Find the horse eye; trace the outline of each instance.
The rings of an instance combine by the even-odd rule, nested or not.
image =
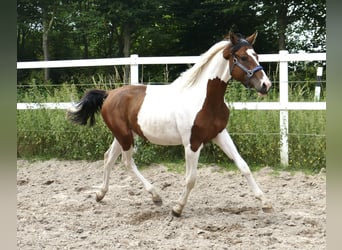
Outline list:
[[[246,56],[242,56],[241,59],[243,61],[248,61],[248,57]]]

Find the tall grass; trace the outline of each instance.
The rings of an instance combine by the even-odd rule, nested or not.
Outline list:
[[[62,110],[17,110],[17,155],[21,158],[47,158],[96,160],[103,159],[103,155],[113,140],[113,137],[98,115],[96,125],[90,128],[74,125],[66,120],[66,112]],[[280,139],[279,122],[279,111],[264,111],[230,110],[228,129],[241,155],[252,167],[265,166],[279,166],[280,162],[279,143]],[[317,171],[324,167],[326,159],[325,148],[325,127],[326,115],[325,111],[290,111],[289,116],[289,169],[302,169]],[[83,94],[84,90],[72,85],[66,84],[58,87],[52,86],[34,86],[18,92],[18,102],[62,102],[77,101]],[[152,163],[184,160],[184,149],[180,146],[165,147],[150,144],[137,138],[135,159],[139,165],[147,165]],[[261,99],[252,91],[244,89],[241,84],[233,83],[228,89],[226,96],[226,101],[246,101],[250,100],[267,101],[277,101],[277,93],[272,91],[266,99]],[[222,165],[228,165],[232,163],[217,146],[210,143],[202,150],[200,161],[206,163],[216,163]],[[296,96],[295,91],[291,91],[291,99],[297,100],[302,98],[302,94]],[[95,88],[107,88],[94,83]]]

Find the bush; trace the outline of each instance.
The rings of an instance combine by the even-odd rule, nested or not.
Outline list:
[[[289,114],[289,132],[288,141],[290,146],[289,149],[289,163],[292,168],[297,169],[304,168],[318,171],[326,165],[326,144],[325,135],[326,111],[291,111]]]

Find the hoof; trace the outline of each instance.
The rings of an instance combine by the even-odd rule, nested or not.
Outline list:
[[[172,215],[175,217],[180,217],[181,215],[182,214],[175,211],[172,209]]]
[[[178,204],[177,204],[173,207],[172,211],[172,215],[175,217],[180,217],[184,206],[182,206]]]
[[[162,199],[159,195],[154,189],[154,188],[148,192],[151,194],[153,203],[157,206],[161,206],[163,204]]]
[[[264,213],[273,213],[274,211],[273,207],[271,206],[267,207],[263,207],[262,209]]]
[[[162,206],[163,202],[161,198],[157,198],[159,199],[155,198],[151,200],[153,201],[153,203],[157,206]]]
[[[96,194],[96,201],[99,202],[104,198],[104,195],[97,193]]]

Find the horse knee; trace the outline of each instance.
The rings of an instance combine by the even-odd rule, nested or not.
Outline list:
[[[196,182],[196,175],[197,174],[193,173],[187,177],[186,180],[186,184],[187,188],[191,190],[191,188],[192,190]]]
[[[246,162],[242,159],[240,160],[239,160],[235,162],[237,166],[241,172],[244,176],[247,176],[251,175],[251,172],[249,167]]]
[[[252,174],[251,171],[248,166],[247,167],[242,169],[241,171],[244,176],[246,177],[251,175]]]
[[[187,181],[186,185],[188,190],[192,190],[195,185],[195,182],[197,181],[190,179],[192,180]]]
[[[109,148],[104,154],[104,162],[106,163],[107,162],[110,150]]]

